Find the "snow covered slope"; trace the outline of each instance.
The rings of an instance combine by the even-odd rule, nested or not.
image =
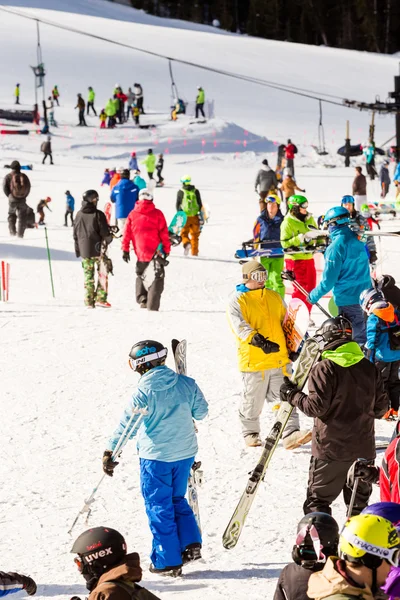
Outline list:
[[[0,206],[0,257],[11,263],[10,303],[0,305],[2,419],[0,423],[2,486],[0,492],[2,547],[2,570],[29,572],[39,583],[38,598],[84,596],[86,591],[69,554],[73,539],[66,534],[74,517],[101,474],[101,455],[137,378],[127,366],[127,354],[135,341],[151,337],[168,344],[172,337],[188,338],[188,373],[197,379],[210,404],[210,418],[199,426],[200,459],[204,462],[205,483],[200,495],[204,540],[204,563],[193,566],[180,581],[163,581],[147,571],[151,541],[139,488],[138,463],[133,442],[125,450],[114,479],[105,481],[95,502],[90,525],[105,524],[119,529],[126,537],[129,548],[140,552],[144,569],[144,584],[165,600],[181,597],[216,600],[231,596],[242,600],[271,598],[279,571],[290,558],[296,524],[302,513],[309,459],[309,446],[290,453],[279,447],[236,550],[222,550],[221,535],[260,450],[243,448],[237,415],[241,386],[233,338],[225,318],[226,299],[240,278],[240,268],[232,256],[240,243],[250,237],[259,206],[252,187],[261,157],[243,144],[249,131],[265,144],[297,135],[301,148],[296,171],[300,185],[306,187],[312,212],[318,216],[352,188],[353,169],[325,169],[307,146],[317,131],[316,102],[178,65],[174,66],[178,85],[191,100],[199,82],[216,101],[217,119],[191,138],[198,144],[191,153],[184,151],[184,120],[179,121],[170,137],[172,123],[165,123],[170,97],[167,62],[44,25],[40,27],[49,83],[60,85],[62,106],[55,112],[60,125],[53,138],[55,166],[41,165],[40,144],[43,138],[37,135],[0,137],[0,165],[17,158],[32,164],[30,205],[35,208],[39,199],[50,195],[52,213],[46,213],[56,296],[52,298],[43,230],[30,230],[23,241],[8,236],[6,198]],[[111,247],[115,276],[110,278],[111,311],[84,310],[82,269],[74,254],[71,229],[63,227],[65,190],[70,189],[79,206],[81,194],[91,187],[99,190],[102,207],[110,194],[100,183],[104,168],[126,163],[130,151],[136,148],[141,155],[150,144],[166,153],[165,188],[155,190],[156,205],[172,218],[180,176],[189,172],[212,211],[200,240],[200,257],[184,259],[181,247],[172,251],[160,313],[147,313],[136,306],[134,263],[124,264],[117,239]],[[192,26],[156,21],[142,14],[145,23],[131,22],[125,8],[98,0],[55,2],[19,2],[18,11],[179,57],[230,70],[342,95],[373,98],[377,90],[385,97],[397,66],[390,57],[306,47],[228,35],[216,35]],[[114,131],[75,128],[74,95],[95,86],[99,104],[107,99],[117,80],[125,88],[138,79],[143,83],[151,118],[163,120],[156,139],[127,125]],[[1,12],[0,23],[0,102],[9,104],[16,80],[22,83],[22,102],[33,103],[31,65],[36,59],[34,22]],[[326,109],[330,124],[328,143],[340,146],[345,116],[354,119],[354,137],[366,138],[367,116],[332,106]],[[382,269],[400,277],[397,241],[386,237],[379,248]],[[392,133],[392,119],[378,120],[378,134],[385,138]],[[222,152],[212,141],[226,135],[233,153]],[[377,423],[378,440],[390,437],[391,424]],[[261,417],[264,435],[274,419],[269,406]],[[340,498],[334,505],[334,515],[342,522],[344,511]],[[368,188],[370,199],[379,199],[379,187],[377,181]],[[399,229],[399,221],[390,221],[382,227]],[[86,528],[81,521],[74,535]],[[316,311],[315,320],[321,323],[322,315]],[[93,116],[88,124],[99,126]]]

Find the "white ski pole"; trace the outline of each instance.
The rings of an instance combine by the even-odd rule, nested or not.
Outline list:
[[[135,430],[138,430],[140,424],[143,418],[147,413],[147,409],[135,409],[123,432],[120,437],[111,457],[113,461],[118,457],[128,440]],[[86,522],[87,524],[91,511],[91,504],[94,502],[95,496],[101,484],[106,476],[105,472],[99,481],[92,491],[88,498],[84,502],[82,509],[78,513],[67,534],[71,534],[81,515],[87,513]],[[135,416],[139,415],[139,417],[131,430],[129,429]]]

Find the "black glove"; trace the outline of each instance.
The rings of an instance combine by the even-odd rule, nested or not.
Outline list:
[[[377,253],[374,251],[370,251],[370,253],[369,260],[370,264],[375,264],[377,261]]]
[[[280,348],[279,344],[270,341],[261,334],[256,333],[251,340],[250,344],[261,349],[266,354],[274,353],[279,352]]]
[[[298,358],[300,354],[300,352],[298,351],[290,351],[288,355],[290,360],[293,362],[295,362]]]
[[[35,594],[37,590],[37,586],[35,582],[31,577],[22,575],[17,573],[9,573],[9,575],[13,577],[17,582],[22,584],[28,595],[30,595],[30,596]]]
[[[103,462],[103,469],[104,473],[112,477],[114,472],[115,467],[120,463],[113,460],[112,459],[113,452],[110,450],[106,450],[103,455],[102,464]]]
[[[299,391],[295,383],[293,383],[286,375],[284,378],[284,383],[281,385],[280,390],[280,397],[282,401],[289,402],[291,405],[291,399],[296,392]]]
[[[125,262],[128,263],[130,262],[130,253],[126,251],[123,251],[123,255],[122,257]]]
[[[370,464],[364,459],[359,459],[353,463],[348,472],[347,479],[347,486],[353,487],[356,479],[360,479],[368,483],[376,483],[379,479],[380,469],[372,464]]]

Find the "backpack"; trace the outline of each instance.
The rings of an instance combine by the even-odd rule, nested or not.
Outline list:
[[[35,214],[32,208],[27,205],[26,214],[26,228],[35,228]]]
[[[103,582],[108,584],[111,583],[123,589],[131,595],[131,600],[161,600],[153,594],[148,590],[142,587],[135,583],[133,586],[124,581],[118,580],[110,580],[112,581]]]
[[[189,217],[197,215],[199,211],[199,207],[198,203],[195,189],[191,190],[183,190],[182,210],[186,213]]]
[[[46,150],[46,142],[44,142],[42,143],[40,148],[41,152],[45,152]]]
[[[19,199],[25,199],[29,192],[27,181],[29,181],[25,175],[17,172],[13,172],[11,177],[10,188],[11,194],[14,198]]]
[[[298,153],[298,149],[296,145],[293,144],[294,148],[293,149],[293,153],[296,154]]]

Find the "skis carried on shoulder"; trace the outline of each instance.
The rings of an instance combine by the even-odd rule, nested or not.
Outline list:
[[[201,532],[200,513],[198,499],[198,493],[197,488],[201,487],[203,479],[203,471],[200,469],[201,465],[201,461],[195,461],[192,466],[188,480],[188,502],[195,516],[197,524]],[[186,356],[187,344],[186,340],[179,341],[174,338],[171,342],[175,363],[176,373],[186,375],[187,373],[187,363]]]
[[[264,479],[267,469],[292,412],[293,408],[288,402],[282,402],[275,422],[265,441],[262,453],[255,468],[250,474],[246,487],[232,516],[223,534],[222,540],[224,548],[229,549],[234,548],[237,544],[260,484]],[[323,348],[323,339],[318,336],[307,338],[303,344],[302,350],[296,365],[295,371],[291,377],[291,381],[301,390],[306,384],[310,371],[314,365],[318,361]]]

